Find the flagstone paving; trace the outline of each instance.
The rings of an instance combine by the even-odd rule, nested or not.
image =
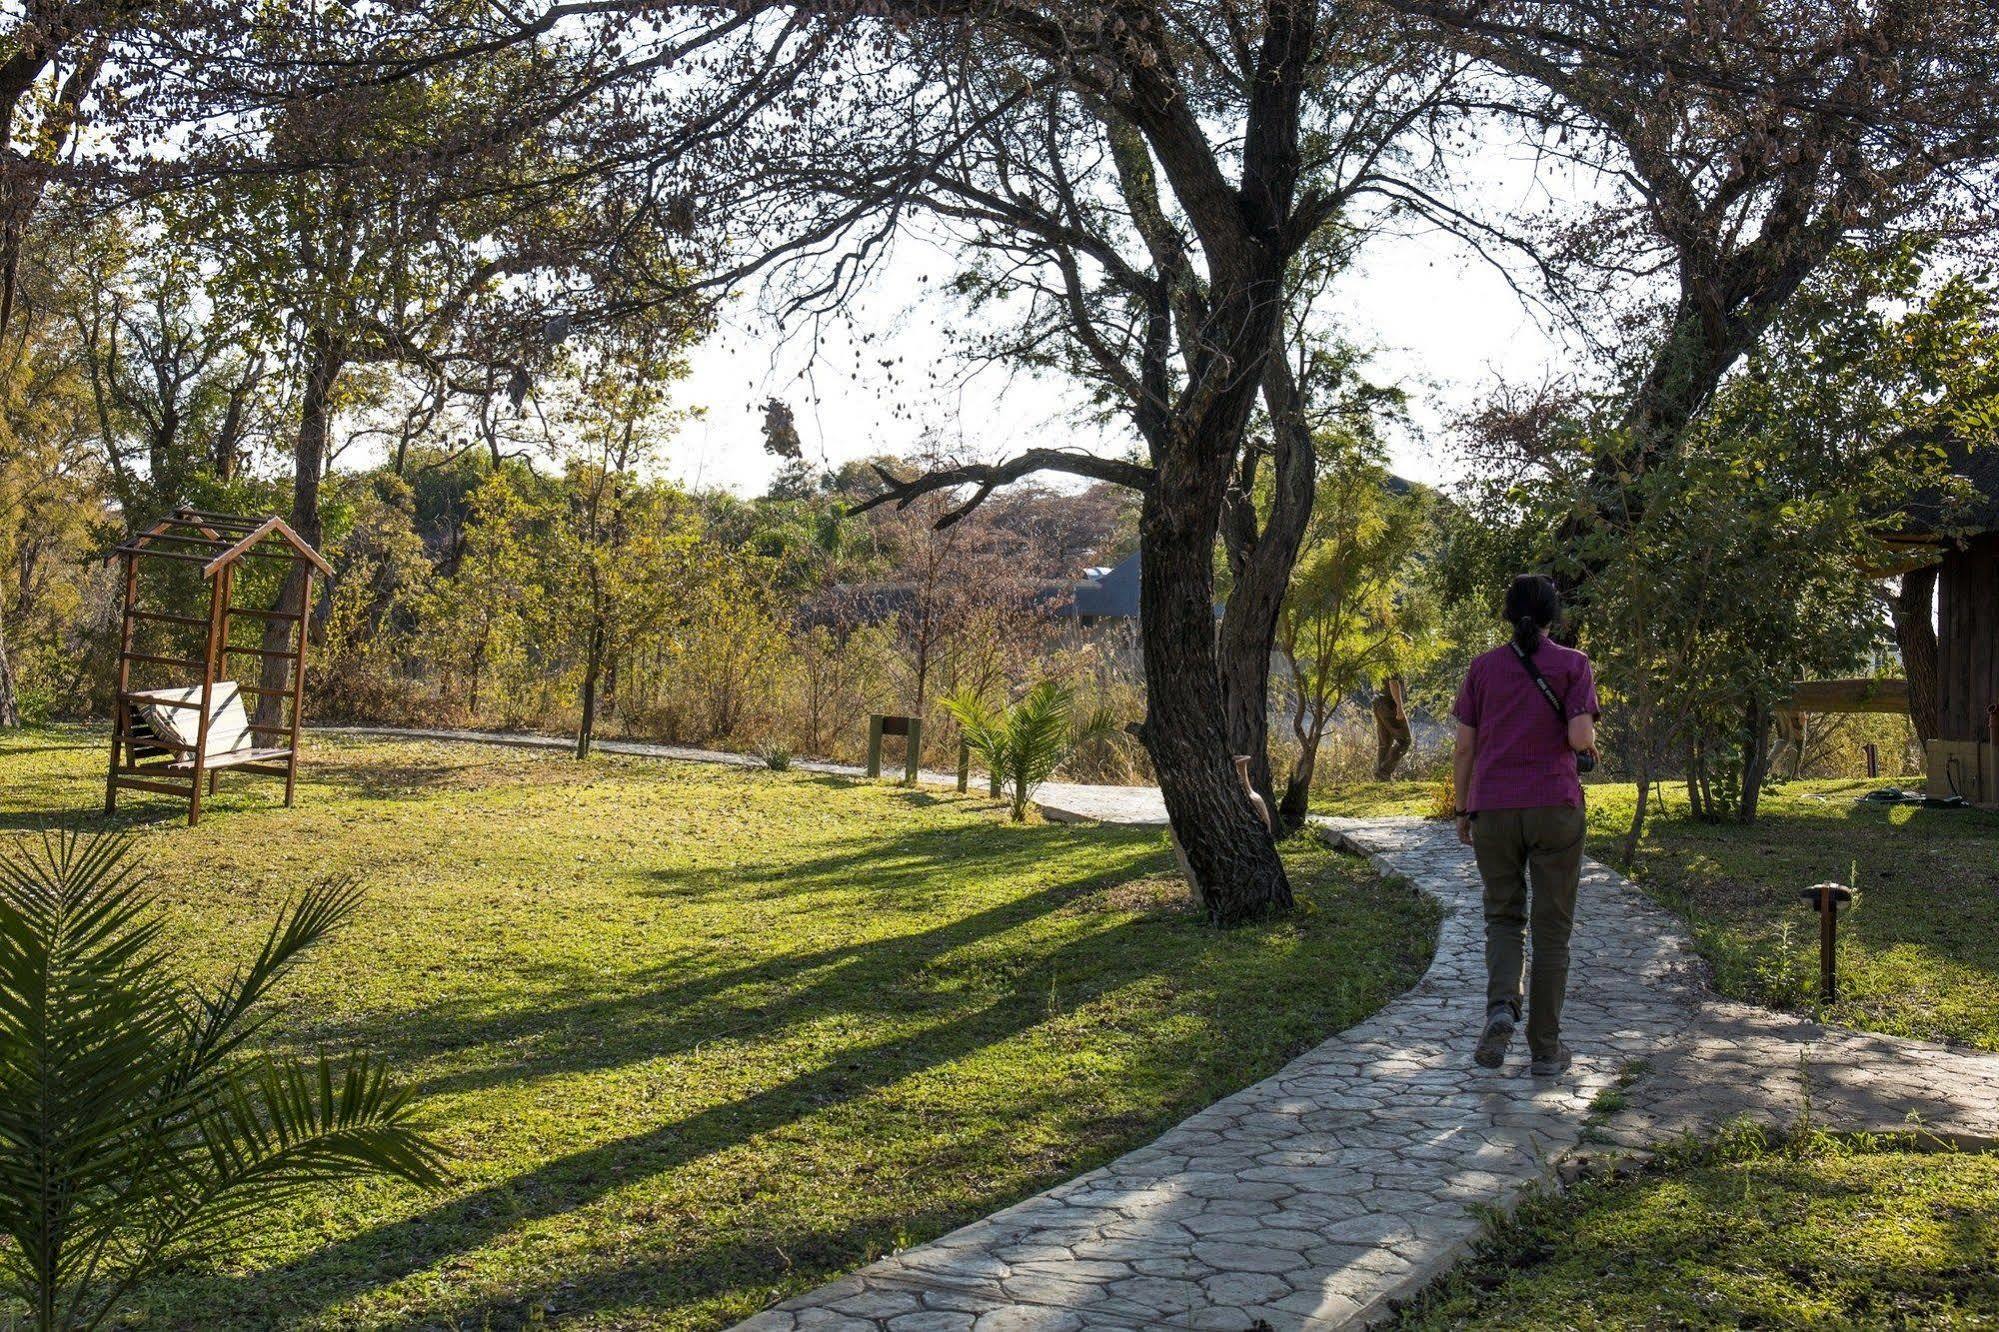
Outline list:
[[[1012,1332],[1027,1329],[1324,1329],[1378,1318],[1460,1258],[1480,1227],[1482,1205],[1505,1204],[1599,1140],[1637,1148],[1741,1114],[1789,1123],[1804,1106],[1835,1128],[1896,1128],[1912,1123],[1970,1142],[1999,1141],[1999,1057],[1839,1031],[1713,998],[1680,926],[1617,874],[1587,864],[1563,1026],[1577,1063],[1559,1082],[1527,1078],[1521,1049],[1496,1073],[1475,1068],[1466,1055],[1483,1006],[1482,924],[1475,871],[1449,826],[1414,821],[1323,821],[1323,830],[1439,899],[1448,910],[1432,966],[1419,984],[1369,1019],[1115,1162],[941,1238],[895,1255],[744,1322],[737,1332]],[[1624,1111],[1592,1116],[1591,1100],[1625,1075]]]

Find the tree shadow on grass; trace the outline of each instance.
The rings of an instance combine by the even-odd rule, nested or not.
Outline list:
[[[489,1047],[506,1055],[473,1068],[425,1079],[415,1088],[426,1097],[477,1090],[523,1079],[587,1073],[680,1055],[719,1039],[753,1043],[801,1021],[838,1013],[874,1016],[892,994],[904,1012],[951,1006],[953,997],[927,995],[920,978],[944,955],[1028,924],[1097,886],[1100,877],[1052,887],[924,930],[764,958],[750,964],[715,968],[712,955],[693,966],[666,964],[634,977],[634,990],[554,1005],[535,1001],[497,1013],[474,1003],[433,1005],[420,1013],[396,1013],[349,1025],[316,1024],[298,1037],[304,1043],[373,1048],[397,1060],[451,1058]],[[535,994],[602,987],[602,976],[579,970],[573,984],[538,985]]]
[[[1789,926],[1796,935],[1815,933],[1814,917],[1799,897],[1800,890],[1824,879],[1850,884],[1860,892],[1857,909],[1841,913],[1841,936],[1879,952],[1907,945],[1952,965],[1979,972],[1999,986],[1999,934],[1989,928],[1992,909],[1999,908],[1999,814],[1835,799],[1810,812],[1765,808],[1754,824],[1703,824],[1679,817],[1653,826],[1648,851],[1651,876],[1665,889],[1684,896],[1688,913],[1754,936]]]
[[[505,781],[510,785],[528,785],[531,779],[520,767],[520,756],[511,756],[451,763],[435,760],[392,762],[369,758],[345,760],[315,759],[308,768],[301,767],[301,781],[309,776],[312,784],[338,787],[362,799],[406,800],[439,788],[454,790],[480,789],[503,783],[481,780],[482,776],[509,770],[519,773],[518,781]],[[537,772],[532,781],[546,785],[547,777]]]
[[[1040,872],[1068,852],[1084,849],[1128,856],[1131,861],[1118,872],[1137,872],[1138,861],[1149,853],[1167,854],[1162,829],[1052,825],[1021,827],[967,823],[910,831],[874,830],[830,844],[839,849],[807,860],[777,858],[724,865],[672,866],[650,871],[659,895],[693,901],[721,895],[742,900],[758,900],[829,888],[866,891],[880,901],[920,905],[911,895],[919,888],[946,895],[959,878]]]
[[[0,745],[0,757],[11,758],[42,754],[78,752],[93,750],[105,753],[108,749],[108,731],[106,739],[42,745]]]
[[[895,1204],[885,1201],[857,1202],[840,1216],[813,1221],[782,1214],[758,1217],[754,1200],[738,1215],[719,1219],[700,1245],[604,1253],[589,1268],[564,1270],[558,1279],[537,1279],[502,1298],[471,1296],[431,1315],[453,1326],[509,1328],[532,1325],[533,1309],[572,1318],[612,1315],[632,1308],[656,1311],[703,1301],[727,1302],[733,1319],[826,1283],[898,1249],[925,1243],[1032,1195],[1113,1161],[1234,1088],[1213,1089],[1194,1085],[1182,1100],[1161,1104],[1153,1115],[1108,1115],[1089,1124],[1089,1141],[1070,1151],[1017,1160],[1014,1125],[1061,1113],[1066,1107],[1055,1092],[1023,1090],[1006,1120],[988,1120],[978,1133],[953,1140],[959,1160],[1006,1160],[1014,1171],[1004,1180],[986,1179],[982,1187],[955,1193],[946,1186]],[[1160,1062],[1171,1064],[1187,1052],[1175,1041],[1160,1052]]]
[[[592,1205],[616,1189],[667,1173],[915,1075],[1013,1038],[1046,1020],[1051,989],[1059,981],[1071,1006],[1144,974],[1145,963],[1117,965],[1114,959],[1146,956],[1134,935],[1149,924],[1127,921],[1021,960],[1004,993],[975,1007],[949,1011],[963,996],[932,997],[941,1019],[914,1032],[838,1049],[813,1068],[745,1096],[587,1148],[563,1154],[513,1176],[437,1203],[407,1219],[381,1225],[286,1264],[245,1277],[191,1278],[182,1288],[196,1308],[257,1309],[266,1320],[279,1322],[323,1311],[342,1300],[484,1246],[527,1224]],[[846,1003],[874,989],[876,1011],[896,1000],[873,983],[902,971],[897,955],[874,957],[834,996],[823,979],[771,1006],[749,1011],[764,1030],[815,1016],[828,1001]],[[656,1058],[658,1047],[621,1037],[622,1058]],[[659,1291],[656,1298],[676,1303],[717,1293],[709,1290]],[[904,1003],[894,1010],[905,1017],[913,1010]]]

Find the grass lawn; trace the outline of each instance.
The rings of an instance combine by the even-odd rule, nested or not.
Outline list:
[[[1682,789],[1667,787],[1665,816],[1652,818],[1632,876],[1687,921],[1722,993],[1778,1007],[1816,1011],[1834,1022],[1865,1029],[1999,1052],[1999,814],[1856,803],[1857,797],[1883,782],[1833,781],[1786,783],[1766,793],[1757,823],[1708,825],[1686,818]],[[1817,1008],[1817,920],[1798,898],[1798,890],[1827,878],[1858,888],[1857,908],[1841,915],[1839,1003]],[[1429,783],[1354,786],[1316,801],[1319,812],[1347,814],[1428,813],[1433,799]],[[1636,791],[1630,784],[1589,786],[1591,852],[1613,864],[1630,822]]]
[[[612,758],[582,763],[505,748],[312,740],[295,810],[277,806],[281,784],[240,777],[189,831],[178,803],[131,796],[118,822],[133,829],[168,905],[181,961],[198,975],[251,949],[286,896],[321,875],[358,874],[369,888],[362,914],[289,984],[273,1030],[283,1043],[378,1048],[420,1090],[425,1117],[453,1156],[458,1182],[441,1195],[384,1185],[333,1191],[274,1214],[226,1268],[187,1271],[131,1311],[149,1327],[514,1327],[545,1320],[617,1328],[711,1328],[1107,1160],[1366,1015],[1415,981],[1433,948],[1436,918],[1426,901],[1313,844],[1287,848],[1303,905],[1289,921],[1218,935],[1191,912],[1160,830],[1007,825],[989,801],[808,776]],[[0,738],[0,827],[23,830],[101,808],[104,742],[94,731],[40,730]]]
[[[1989,1328],[1999,1322],[1999,1156],[1905,1150],[1906,1144],[1853,1145],[1815,1136],[1767,1147],[1752,1133],[1734,1132],[1710,1147],[1678,1149],[1632,1180],[1583,1183],[1564,1196],[1530,1199],[1510,1221],[1501,1223],[1475,1256],[1404,1310],[1396,1326],[1408,1332],[1463,1328],[1551,1329],[1602,1328]]]

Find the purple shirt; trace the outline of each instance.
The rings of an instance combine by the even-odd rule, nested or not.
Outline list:
[[[1597,716],[1601,712],[1588,656],[1544,638],[1532,658],[1565,708],[1565,718],[1560,721],[1510,643],[1481,654],[1471,664],[1452,710],[1457,720],[1477,731],[1472,777],[1466,805],[1470,810],[1531,808],[1559,805],[1579,806],[1584,802],[1574,754],[1567,741],[1566,720],[1582,715]]]

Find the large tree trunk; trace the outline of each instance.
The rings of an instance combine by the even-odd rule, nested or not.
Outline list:
[[[1909,712],[1918,741],[1925,744],[1939,735],[1940,721],[1938,640],[1933,611],[1939,566],[1930,565],[1904,573],[1892,605],[1892,619],[1907,682]]]
[[[305,379],[302,386],[299,424],[295,439],[293,503],[288,521],[300,538],[317,548],[323,539],[319,494],[330,430],[333,394],[345,362],[333,338],[317,330],[310,337]],[[294,662],[284,657],[266,655],[262,662],[259,687],[272,692],[258,696],[256,716],[259,726],[281,725],[285,691]],[[281,588],[276,609],[286,615],[309,615],[305,594],[308,566],[294,561]],[[262,640],[266,653],[289,651],[292,620],[266,620]]]
[[[1279,833],[1289,832],[1303,822],[1288,788],[1283,802],[1275,800],[1268,745],[1269,678],[1279,616],[1311,513],[1315,494],[1316,460],[1302,399],[1281,345],[1267,356],[1263,390],[1273,424],[1273,486],[1269,513],[1259,525],[1255,505],[1258,444],[1247,441],[1226,504],[1221,530],[1235,583],[1219,625],[1218,660],[1228,741],[1233,753],[1250,757],[1250,783],[1277,815]]]
[[[1224,720],[1213,613],[1213,554],[1220,499],[1170,490],[1163,478],[1146,494],[1141,519],[1141,644],[1147,679],[1147,714],[1141,733],[1159,779],[1179,849],[1209,918],[1223,926],[1252,920],[1290,908],[1293,894],[1273,840],[1255,812],[1234,769]]]

